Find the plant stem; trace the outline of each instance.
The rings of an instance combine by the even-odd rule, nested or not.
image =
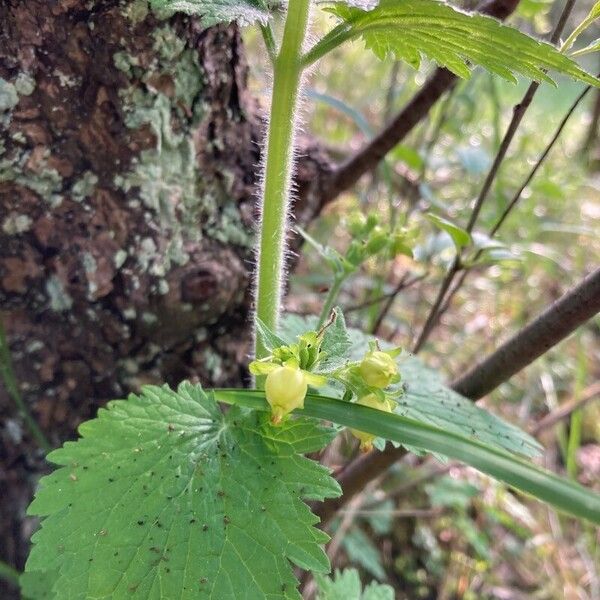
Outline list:
[[[270,59],[272,63],[275,61],[277,53],[277,47],[274,35],[273,30],[270,24],[265,25],[261,25],[260,28],[267,51]]]
[[[346,278],[345,276],[335,276],[333,283],[329,290],[325,300],[320,314],[318,328],[322,327],[327,319],[340,292],[343,284]]]
[[[2,321],[0,319],[0,377],[8,393],[13,400],[19,413],[25,422],[31,434],[38,444],[46,453],[50,452],[52,448],[39,426],[30,413],[21,395],[17,382],[12,363],[12,359],[5,333]]]
[[[309,0],[290,0],[280,51],[274,62],[274,80],[272,94],[271,115],[268,132],[262,204],[262,215],[256,303],[256,314],[271,330],[276,330],[280,307],[284,263],[288,202],[292,169],[294,160],[293,147],[296,109],[303,66],[299,63],[302,47],[308,24]],[[268,353],[257,336],[255,350],[256,358],[264,358]]]

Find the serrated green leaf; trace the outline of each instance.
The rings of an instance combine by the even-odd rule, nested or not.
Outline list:
[[[449,234],[455,246],[459,250],[467,246],[471,243],[471,236],[467,231],[448,220],[433,213],[429,212],[426,216],[430,222],[434,224],[436,227]]]
[[[340,309],[337,307],[333,309],[333,320],[324,331],[321,346],[321,351],[325,355],[323,359],[319,361],[316,373],[327,373],[337,369],[344,365],[349,359],[349,352],[352,345],[346,326],[344,316]]]
[[[362,37],[366,46],[382,59],[389,55],[418,67],[423,54],[463,78],[469,77],[473,65],[479,65],[507,80],[515,82],[517,74],[539,81],[553,82],[545,71],[554,70],[595,86],[600,86],[600,82],[584,71],[574,62],[551,45],[534,39],[490,17],[462,12],[444,3],[433,0],[382,0],[374,10],[365,10],[342,3],[336,3],[328,9],[342,22],[318,42],[306,55],[304,61],[309,64],[345,41]]]
[[[277,348],[288,344],[283,339],[276,334],[259,318],[255,316],[256,324],[256,333],[259,338],[266,349],[270,351]]]
[[[383,584],[379,584],[375,582],[372,582],[366,586],[362,596],[361,600],[394,600],[394,591],[392,587],[388,585]]]
[[[280,429],[269,426],[261,415],[234,408],[223,415],[215,401],[198,386],[183,383],[176,393],[167,387],[145,387],[141,395],[109,403],[95,419],[80,426],[81,439],[49,454],[49,460],[61,467],[43,480],[28,513],[42,517],[41,529],[33,536],[33,548],[27,563],[27,572],[59,570],[53,589],[54,599],[162,599],[237,598],[241,592],[248,598],[300,598],[290,561],[302,568],[327,572],[329,563],[320,545],[328,538],[313,526],[318,520],[301,500],[336,496],[340,489],[324,468],[299,454],[299,450],[316,449],[330,438],[325,429],[314,429],[309,422],[292,420]]]
[[[150,7],[161,17],[166,18],[178,12],[201,17],[204,25],[208,26],[236,21],[241,24],[266,23],[269,18],[269,12],[261,0],[150,0]]]
[[[488,411],[477,406],[471,401],[458,394],[446,386],[437,372],[429,368],[419,359],[413,356],[408,356],[400,361],[400,368],[405,386],[405,394],[399,401],[396,413],[439,427],[443,427],[460,434],[479,440],[485,444],[532,457],[540,455],[542,448],[536,440],[519,428],[505,421]]]
[[[394,591],[391,586],[374,582],[368,585],[363,592],[359,575],[355,569],[345,569],[343,572],[336,571],[333,578],[327,577],[320,575],[316,577],[317,584],[319,589],[317,597],[318,600],[394,600]]]
[[[304,408],[295,412],[306,416],[335,423],[342,426],[363,431],[411,447],[421,448],[429,452],[458,460],[479,470],[568,514],[600,524],[600,495],[574,482],[557,476],[504,450],[490,446],[440,427],[429,425],[397,414],[385,412],[334,398],[308,393],[305,399]],[[262,411],[270,411],[262,390],[214,390],[216,397],[221,401]]]
[[[35,571],[31,572],[25,572],[21,574],[19,581],[22,600],[50,600],[55,598],[52,588],[58,576],[57,571]]]
[[[479,440],[485,444],[527,456],[538,456],[542,448],[537,441],[520,429],[476,405],[447,387],[438,373],[428,367],[417,357],[405,355],[397,359],[405,390],[404,395],[400,398],[397,410],[398,414],[463,435]],[[314,327],[316,320],[312,317],[301,317],[297,315],[286,315],[281,321],[281,335],[286,339],[294,339],[296,335]],[[350,360],[360,360],[369,349],[369,342],[375,339],[355,329],[348,329],[351,345]],[[325,394],[340,397],[340,391],[332,387],[322,389]],[[380,341],[382,348],[390,348],[389,344]]]
[[[574,43],[581,33],[587,29],[594,21],[600,17],[600,0],[594,4],[594,5],[586,17],[574,30],[563,44],[561,48],[563,52],[569,49]],[[581,51],[572,54],[572,56],[581,55]]]

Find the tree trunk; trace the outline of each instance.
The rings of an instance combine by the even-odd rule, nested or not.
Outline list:
[[[6,0],[0,4],[0,305],[21,389],[29,408],[54,446],[73,436],[78,424],[94,415],[99,405],[138,389],[141,384],[196,378],[208,385],[239,385],[243,378],[249,328],[250,270],[253,260],[254,188],[260,128],[253,119],[254,107],[246,92],[246,71],[239,34],[234,26],[205,29],[196,19],[177,17],[162,22],[148,12],[146,1]],[[0,559],[22,569],[35,523],[23,516],[36,483],[46,466],[4,389],[0,385]],[[302,179],[311,182],[318,160],[305,160]],[[9,598],[9,590],[0,583],[0,597]],[[301,208],[305,220],[312,213],[305,203]]]

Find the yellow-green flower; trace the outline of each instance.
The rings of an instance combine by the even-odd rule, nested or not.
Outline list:
[[[372,393],[360,398],[357,402],[357,404],[380,410],[387,413],[391,413],[393,409],[392,404],[388,399],[380,400],[376,394]],[[373,441],[377,436],[369,433],[354,429],[350,429],[351,434],[360,440],[360,451],[367,452],[373,449]]]
[[[272,420],[275,424],[281,422],[282,418],[297,408],[303,408],[308,386],[305,375],[300,369],[288,366],[280,366],[270,372],[267,376],[265,384],[265,389],[266,397],[272,409]]]
[[[376,350],[370,352],[364,357],[359,366],[359,372],[366,384],[370,386],[382,389],[386,387],[396,379],[398,374],[398,370],[395,360],[386,352]]]

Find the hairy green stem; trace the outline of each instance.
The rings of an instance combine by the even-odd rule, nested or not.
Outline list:
[[[303,67],[300,62],[302,47],[308,24],[309,0],[290,0],[280,51],[274,62],[274,78],[270,119],[267,142],[262,205],[262,215],[256,303],[256,314],[271,330],[276,330],[280,308],[282,283],[284,268],[285,242],[293,158],[294,129],[296,120],[295,116]],[[268,353],[257,335],[255,350],[256,358],[264,358]]]
[[[25,422],[32,436],[43,450],[48,454],[52,448],[39,426],[30,413],[21,395],[17,382],[12,363],[12,359],[2,321],[0,319],[0,376],[9,395],[14,402],[19,413]]]
[[[347,23],[341,23],[329,32],[314,45],[301,59],[303,65],[308,66],[312,64],[345,42],[359,36],[362,33],[356,29],[352,29],[351,25]]]
[[[275,60],[277,55],[277,47],[272,27],[270,24],[265,25],[261,25],[260,28],[267,51],[272,64]]]

